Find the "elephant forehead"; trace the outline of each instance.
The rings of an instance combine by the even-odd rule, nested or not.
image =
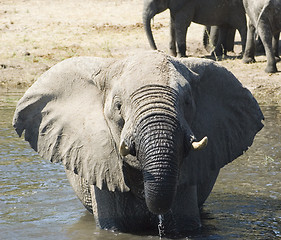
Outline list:
[[[166,55],[155,53],[149,53],[134,57],[129,58],[125,61],[124,70],[122,76],[122,81],[127,84],[132,84],[135,90],[136,89],[142,86],[149,84],[167,85],[169,81],[169,77],[171,68],[170,66],[171,64]]]

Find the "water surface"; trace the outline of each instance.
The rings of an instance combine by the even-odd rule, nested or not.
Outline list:
[[[156,236],[142,236],[112,232],[98,229],[95,225],[94,218],[84,208],[74,194],[66,178],[63,168],[60,164],[52,164],[40,158],[23,139],[18,138],[11,124],[16,102],[23,93],[19,92],[1,90],[0,96],[0,239],[14,239],[21,240],[36,239],[94,239],[114,239],[118,240],[145,239],[160,239]],[[264,128],[257,136],[252,147],[244,155],[222,169],[217,182],[203,209],[202,216],[203,228],[189,235],[189,239],[281,239],[281,110],[280,106],[261,106],[266,119]]]

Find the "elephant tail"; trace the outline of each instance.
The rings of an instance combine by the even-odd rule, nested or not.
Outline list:
[[[256,41],[258,37],[258,26],[260,22],[261,18],[269,7],[271,3],[271,0],[267,0],[264,5],[258,17],[255,28],[256,30],[255,35],[256,33]]]
[[[153,36],[151,28],[151,20],[155,15],[164,11],[169,8],[169,2],[171,1],[165,0],[144,0],[143,11],[143,22],[145,31],[150,45],[152,49],[156,50],[157,49]]]
[[[156,50],[157,49],[152,32],[151,27],[151,19],[156,15],[152,12],[144,9],[143,14],[143,19],[144,29],[146,33],[149,43],[152,49]]]

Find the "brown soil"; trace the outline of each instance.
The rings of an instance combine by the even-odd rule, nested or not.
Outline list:
[[[69,57],[77,56],[122,57],[141,51],[150,49],[142,24],[142,0],[54,0],[50,1],[28,0],[0,0],[0,34],[1,38],[0,57],[0,87],[7,90],[16,87],[25,89],[29,86],[45,71],[58,62]],[[223,59],[218,63],[229,69],[246,87],[250,89],[261,105],[281,104],[281,76],[280,72],[273,74],[265,73],[266,60],[265,56],[256,57],[257,63],[248,65],[243,64],[239,56],[241,49],[238,35],[234,51],[228,58]],[[198,57],[208,57],[209,53],[204,50],[202,42],[203,26],[192,23],[188,31],[187,42],[187,52],[189,56]],[[154,19],[153,31],[158,48],[168,53],[169,31],[169,13],[167,11],[158,15]],[[276,67],[281,71],[281,63],[279,62]]]

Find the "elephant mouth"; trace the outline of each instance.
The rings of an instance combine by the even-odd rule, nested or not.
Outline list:
[[[150,212],[159,215],[163,214],[169,211],[176,193],[177,189],[178,170],[178,166],[171,166],[171,164],[166,161],[166,169],[173,169],[172,174],[169,173],[168,180],[169,184],[162,184],[161,182],[164,178],[168,177],[157,174],[163,172],[162,168],[160,167],[153,170],[152,168],[145,166],[140,167],[142,168],[136,168],[132,166],[126,162],[124,162],[124,170],[127,184],[130,188],[130,190],[136,198],[146,202],[146,204]],[[204,137],[201,141],[197,142],[194,137],[190,143],[187,148],[190,149],[185,153],[188,154],[189,150],[192,151],[201,150],[206,147],[208,142],[208,138]],[[130,154],[129,152],[136,153],[136,150],[131,147],[126,147],[123,143],[123,147],[127,150],[126,154]],[[170,199],[164,202],[163,199]],[[119,150],[122,151],[124,154],[124,150]]]
[[[144,185],[143,175],[142,170],[140,170],[136,168],[129,165],[128,163],[124,162],[123,167],[124,174],[126,177],[125,179],[126,183],[129,187],[132,194],[137,198],[141,200],[145,200]]]

